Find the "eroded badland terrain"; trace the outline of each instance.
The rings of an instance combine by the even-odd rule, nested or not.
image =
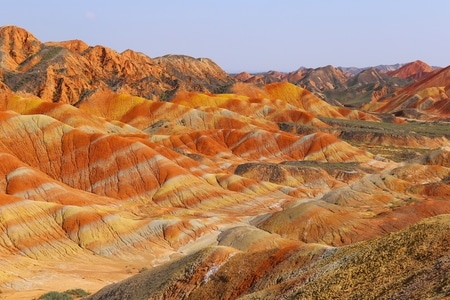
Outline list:
[[[394,299],[438,298],[450,295],[450,68],[432,68],[422,61],[363,69],[326,67],[285,72],[227,74],[211,60],[172,55],[154,58],[129,50],[119,53],[104,46],[90,46],[79,40],[43,43],[24,29],[8,26],[0,29],[0,299],[32,299],[48,292],[82,289],[91,293],[88,299]]]

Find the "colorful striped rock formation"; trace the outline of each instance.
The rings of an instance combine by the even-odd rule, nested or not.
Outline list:
[[[1,56],[0,117],[0,298],[31,299],[51,290],[60,291],[80,288],[93,293],[90,299],[252,299],[360,297],[400,297],[409,298],[438,297],[448,293],[448,246],[450,202],[449,132],[447,123],[409,122],[403,118],[377,114],[384,108],[373,103],[375,112],[371,113],[331,105],[304,88],[283,81],[260,86],[236,83],[211,60],[172,56],[155,59],[130,51],[119,54],[101,46],[91,47],[80,41],[42,43],[25,31],[14,27],[2,27],[0,31]],[[408,88],[423,89],[419,81]],[[447,68],[433,75],[442,77]],[[226,87],[227,93],[213,92]],[[443,117],[445,104],[439,104]]]

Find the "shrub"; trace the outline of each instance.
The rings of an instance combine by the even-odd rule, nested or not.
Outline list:
[[[90,293],[82,289],[71,289],[64,292],[65,293],[78,298],[84,297],[90,295]]]
[[[89,295],[90,293],[84,290],[80,289],[69,289],[71,290],[67,290],[64,292],[60,292],[52,291],[47,293],[43,295],[38,298],[40,300],[71,300],[81,298]]]
[[[73,297],[66,293],[62,293],[54,291],[52,291],[43,295],[38,298],[40,300],[73,300]]]

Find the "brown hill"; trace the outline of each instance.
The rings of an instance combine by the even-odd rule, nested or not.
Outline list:
[[[355,75],[355,77],[354,77],[349,80],[349,85],[351,86],[356,85],[365,86],[363,85],[374,84],[384,84],[386,80],[386,77],[384,76],[378,71],[374,68],[368,68]]]
[[[434,69],[430,66],[424,62],[419,60],[403,65],[402,67],[396,70],[387,72],[386,74],[393,77],[398,77],[406,79],[410,79],[419,80],[434,71]]]
[[[313,92],[322,92],[325,90],[335,89],[340,88],[345,86],[345,82],[347,81],[347,77],[342,73],[342,71],[330,65],[327,66],[308,70],[304,76],[296,83],[301,86]]]
[[[395,78],[387,75],[372,67],[365,69],[348,79],[345,86],[340,88],[326,91],[325,94],[328,99],[335,99],[346,106],[359,108],[364,104],[390,94],[406,84],[407,80],[399,78]]]

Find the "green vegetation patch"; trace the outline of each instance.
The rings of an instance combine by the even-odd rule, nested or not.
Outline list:
[[[63,48],[63,47],[54,46],[50,46],[48,47],[42,51],[43,54],[41,62],[44,62],[52,59],[58,55],[59,53]]]
[[[354,171],[359,168],[359,163],[357,162],[328,162],[310,161],[304,160],[302,161],[286,161],[282,163],[282,165],[293,166],[297,167],[312,168],[312,167],[317,168],[321,168],[328,172],[329,173],[333,171],[342,171],[349,172]]]
[[[446,122],[421,122],[415,121],[402,124],[383,122],[376,122],[360,120],[337,119],[333,118],[319,117],[319,119],[339,130],[346,132],[378,133],[395,136],[424,136],[432,138],[440,137],[444,136],[450,139],[450,124]]]
[[[37,299],[42,300],[68,300],[79,299],[87,296],[91,294],[90,293],[84,290],[80,289],[71,289],[64,292],[62,292],[52,291],[42,295]]]

